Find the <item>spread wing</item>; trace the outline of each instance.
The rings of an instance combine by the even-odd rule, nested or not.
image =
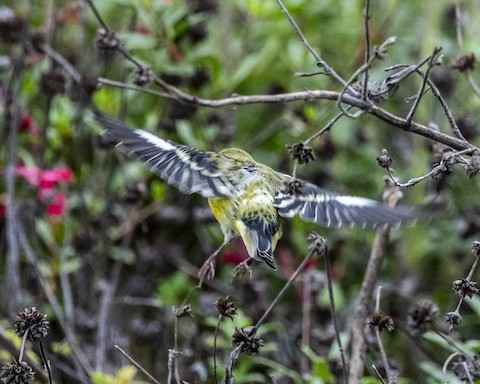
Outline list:
[[[245,170],[238,166],[231,160],[217,153],[198,150],[158,137],[146,131],[138,129],[132,129],[120,122],[96,113],[96,121],[106,129],[101,135],[108,140],[114,142],[119,150],[134,158],[143,161],[144,165],[157,174],[164,180],[187,194],[198,193],[205,197],[211,198],[215,197],[230,196],[235,193],[235,186],[243,180],[247,175]]]
[[[391,208],[385,205],[369,199],[337,194],[323,189],[313,184],[299,180],[295,180],[284,174],[285,188],[277,192],[274,199],[274,203],[280,216],[287,217],[292,217],[297,214],[304,220],[328,227],[355,226],[378,228],[396,227],[402,224],[414,222],[417,218],[415,211],[407,207]]]

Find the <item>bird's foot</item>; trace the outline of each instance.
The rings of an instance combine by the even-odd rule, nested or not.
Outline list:
[[[211,280],[214,278],[215,274],[216,257],[216,253],[214,253],[205,261],[198,272],[199,284],[198,286],[201,287],[203,282],[206,277],[207,280]]]
[[[233,274],[232,280],[239,279],[244,277],[248,275],[248,278],[251,279],[252,277],[252,271],[251,264],[253,263],[254,259],[252,258],[248,258],[248,259],[238,264],[235,268]]]

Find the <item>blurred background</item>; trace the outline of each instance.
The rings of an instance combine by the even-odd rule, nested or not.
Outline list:
[[[198,107],[124,86],[133,82],[136,67],[117,51],[99,50],[102,24],[85,1],[0,1],[0,98],[1,102],[0,193],[0,363],[9,364],[21,342],[12,329],[16,311],[33,306],[49,316],[51,330],[45,343],[55,382],[130,383],[145,380],[113,346],[118,345],[163,383],[168,375],[168,354],[178,336],[180,377],[188,382],[213,382],[213,342],[218,314],[213,303],[228,294],[238,308],[238,316],[222,321],[218,330],[217,359],[219,377],[223,377],[224,363],[232,349],[231,338],[234,329],[255,324],[307,253],[307,234],[313,230],[327,238],[337,311],[344,348],[348,351],[353,310],[375,235],[373,230],[320,228],[296,218],[284,221],[284,235],[276,249],[278,272],[254,264],[253,279],[231,282],[232,270],[247,254],[241,241],[234,241],[220,254],[216,278],[188,296],[193,316],[176,320],[171,306],[179,307],[197,282],[197,269],[224,239],[203,197],[184,195],[135,162],[118,153],[99,138],[100,128],[94,121],[89,98],[98,109],[129,124],[186,145],[213,151],[239,146],[276,170],[291,174],[294,165],[286,147],[310,138],[340,112],[334,100],[317,100],[270,104],[231,105],[219,108]],[[308,90],[341,91],[342,86],[326,75],[294,76],[320,70],[275,1],[253,0],[152,0],[148,1],[110,0],[92,2],[106,25],[121,40],[122,48],[168,83],[202,99],[220,99],[235,95],[274,94]],[[466,276],[474,260],[470,250],[480,231],[479,178],[468,178],[459,165],[441,179],[429,179],[405,190],[402,204],[418,206],[436,202],[434,220],[393,231],[379,282],[384,286],[380,308],[394,319],[396,330],[382,333],[388,357],[393,360],[403,383],[444,383],[442,364],[459,348],[471,355],[478,353],[480,304],[477,296],[462,304],[463,323],[450,334],[450,343],[438,334],[449,330],[443,316],[454,310],[458,301],[451,283]],[[371,2],[370,41],[377,46],[393,35],[397,38],[383,61],[375,61],[369,79],[379,83],[389,75],[384,69],[399,64],[416,64],[431,54],[435,46],[443,47],[443,65],[433,68],[430,76],[444,97],[467,141],[477,143],[480,101],[464,73],[451,66],[461,55],[479,53],[480,10],[475,1],[461,1],[463,47],[458,47],[454,1],[430,2],[388,0]],[[277,305],[260,331],[264,344],[257,357],[242,356],[234,368],[237,383],[281,382],[337,383],[339,356],[330,316],[323,260],[315,260]],[[396,177],[403,181],[426,174],[441,157],[445,147],[366,115],[357,119],[341,118],[328,133],[310,142],[316,160],[298,168],[298,176],[330,190],[382,200],[385,172],[375,160],[385,147],[392,158]],[[363,64],[365,47],[364,2],[359,0],[329,1],[285,0],[285,5],[315,51],[346,80]],[[404,118],[412,106],[405,101],[417,93],[422,79],[413,75],[381,102],[381,107]],[[452,134],[439,102],[429,91],[421,101],[414,120]],[[421,299],[431,300],[439,309],[427,333],[417,334],[408,331],[408,312]],[[379,382],[370,366],[378,363],[379,355],[373,343],[368,351],[363,383]],[[60,60],[68,62],[82,77],[80,88]],[[38,364],[38,348],[28,349],[28,357]],[[479,81],[478,69],[470,74]]]

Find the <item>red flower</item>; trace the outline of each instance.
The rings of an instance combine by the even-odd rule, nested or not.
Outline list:
[[[47,210],[49,215],[54,216],[58,216],[64,213],[66,205],[66,198],[63,194],[56,191],[55,187],[62,183],[73,181],[73,174],[70,168],[65,167],[52,170],[43,170],[38,168],[21,166],[17,166],[16,171],[16,175],[26,180],[31,186],[39,187],[37,195],[40,201],[47,204]]]

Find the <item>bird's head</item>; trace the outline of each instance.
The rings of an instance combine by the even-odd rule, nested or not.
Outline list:
[[[227,148],[220,151],[220,154],[235,161],[244,162],[255,162],[251,155],[249,154],[245,151],[241,149],[237,148]]]

